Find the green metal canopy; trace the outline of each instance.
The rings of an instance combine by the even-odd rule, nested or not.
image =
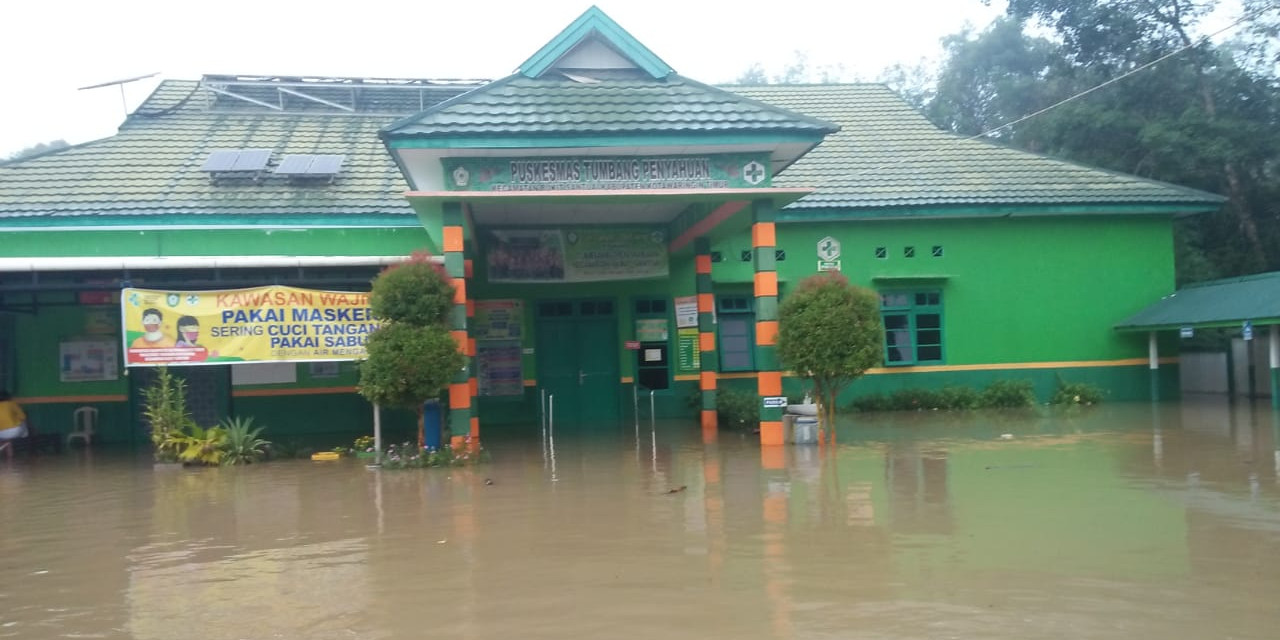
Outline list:
[[[1216,327],[1237,326],[1246,321],[1259,325],[1280,324],[1280,271],[1199,283],[1187,286],[1151,305],[1116,326],[1120,331],[1145,331],[1186,327]]]

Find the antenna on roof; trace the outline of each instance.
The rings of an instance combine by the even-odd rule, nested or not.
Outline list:
[[[157,76],[158,72],[113,81],[82,87],[76,89],[81,91],[111,86],[116,85],[120,85],[120,92],[125,116],[128,117],[128,109],[125,97],[124,85],[129,83]]]

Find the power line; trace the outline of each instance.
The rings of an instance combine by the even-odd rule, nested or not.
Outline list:
[[[1234,28],[1246,20],[1262,13],[1261,9],[1251,14],[1246,14],[1227,26],[1202,37],[1197,41],[1183,46],[1165,55],[1122,74],[1037,111],[1007,123],[972,136],[966,140],[982,138],[1031,119],[1141,72],[1183,52],[1209,42],[1211,38]]]
[[[1150,68],[1168,59],[1209,42],[1211,38],[1235,28],[1246,21],[1262,14],[1266,10],[1265,6],[1251,13],[1247,13],[1226,26],[1203,36],[1193,43],[1188,44],[1154,60],[1039,110],[983,132],[964,138],[958,138],[962,143],[987,137],[1002,130],[1012,127],[1048,112]],[[863,175],[898,165],[931,155],[945,147],[936,147],[928,151],[906,156],[893,162],[839,176],[842,180],[852,176]],[[836,178],[832,178],[818,185],[825,184]]]

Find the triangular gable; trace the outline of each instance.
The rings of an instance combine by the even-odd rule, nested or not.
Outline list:
[[[619,68],[625,62],[657,79],[665,78],[675,72],[672,68],[598,8],[593,5],[572,23],[518,67],[518,73],[530,78],[538,78],[550,70],[558,68],[582,69],[586,63],[592,66],[584,68]]]

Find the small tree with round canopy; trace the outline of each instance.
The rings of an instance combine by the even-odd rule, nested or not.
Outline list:
[[[454,287],[441,266],[431,262],[427,254],[415,253],[407,262],[387,268],[373,280],[370,298],[371,312],[384,323],[366,341],[367,359],[361,364],[359,393],[373,403],[412,410],[418,415],[420,447],[423,443],[423,405],[427,400],[438,397],[465,363],[460,346],[450,333],[448,319],[453,306]]]
[[[883,355],[883,328],[879,310],[879,296],[871,290],[850,284],[842,274],[825,272],[802,280],[796,290],[783,300],[779,310],[778,358],[785,367],[813,385],[819,409],[821,437],[825,437],[825,430],[834,428],[836,400],[839,393],[868,369],[881,363]]]

